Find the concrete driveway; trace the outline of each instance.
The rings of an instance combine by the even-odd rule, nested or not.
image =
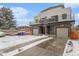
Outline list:
[[[20,51],[17,49],[21,48],[22,50],[23,51],[27,49],[31,48],[31,47],[41,43],[42,42],[50,39],[52,37],[48,38],[49,37],[44,35],[40,36],[35,36],[31,35],[27,35],[25,36],[11,36],[1,37],[0,40],[0,56],[1,54],[4,55],[14,55],[21,52],[17,52]],[[49,39],[46,39],[47,38]]]
[[[18,45],[23,43],[28,42],[35,40],[37,40],[48,36],[43,35],[45,36],[36,36],[30,35],[26,35],[24,36],[10,36],[0,37],[0,50],[6,48]]]

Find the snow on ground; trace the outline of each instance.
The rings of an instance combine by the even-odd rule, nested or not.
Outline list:
[[[26,35],[24,36],[10,36],[0,37],[0,50],[6,48],[18,45],[26,42],[31,42],[29,41],[40,39],[48,36],[42,35],[44,36],[34,36],[30,35]]]
[[[68,41],[65,48],[63,56],[79,56],[79,40],[68,40]],[[71,46],[70,46],[67,44],[71,41],[73,45]],[[69,53],[66,51],[71,50]]]
[[[24,51],[37,45],[45,41],[52,39],[52,37],[51,37],[41,40],[35,42],[31,44],[25,46],[12,51],[7,53],[2,53],[2,55],[6,56],[10,56],[18,54]],[[21,51],[19,51],[17,50],[21,49]]]

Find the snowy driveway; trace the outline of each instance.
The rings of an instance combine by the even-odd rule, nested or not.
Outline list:
[[[0,37],[0,50],[6,48],[18,45],[23,43],[28,42],[35,40],[42,39],[40,38],[48,37],[44,35],[42,36],[34,36],[30,35],[26,35],[24,36],[10,36]]]

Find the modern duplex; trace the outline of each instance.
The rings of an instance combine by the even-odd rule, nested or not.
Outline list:
[[[74,18],[74,17],[72,13],[72,11],[70,7],[69,8],[65,8],[64,5],[57,5],[59,6],[50,7],[46,9],[41,11],[36,17],[35,15],[35,22],[32,24],[31,25],[33,30],[33,34],[36,35],[42,34],[47,35],[55,35],[57,37],[65,38],[69,38],[70,36],[71,29],[74,25],[74,21],[75,23]]]

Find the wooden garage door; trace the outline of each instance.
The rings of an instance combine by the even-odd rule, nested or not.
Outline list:
[[[37,35],[38,33],[38,29],[34,28],[36,29],[33,29],[33,35]]]
[[[57,37],[64,38],[68,38],[68,28],[57,28]]]

